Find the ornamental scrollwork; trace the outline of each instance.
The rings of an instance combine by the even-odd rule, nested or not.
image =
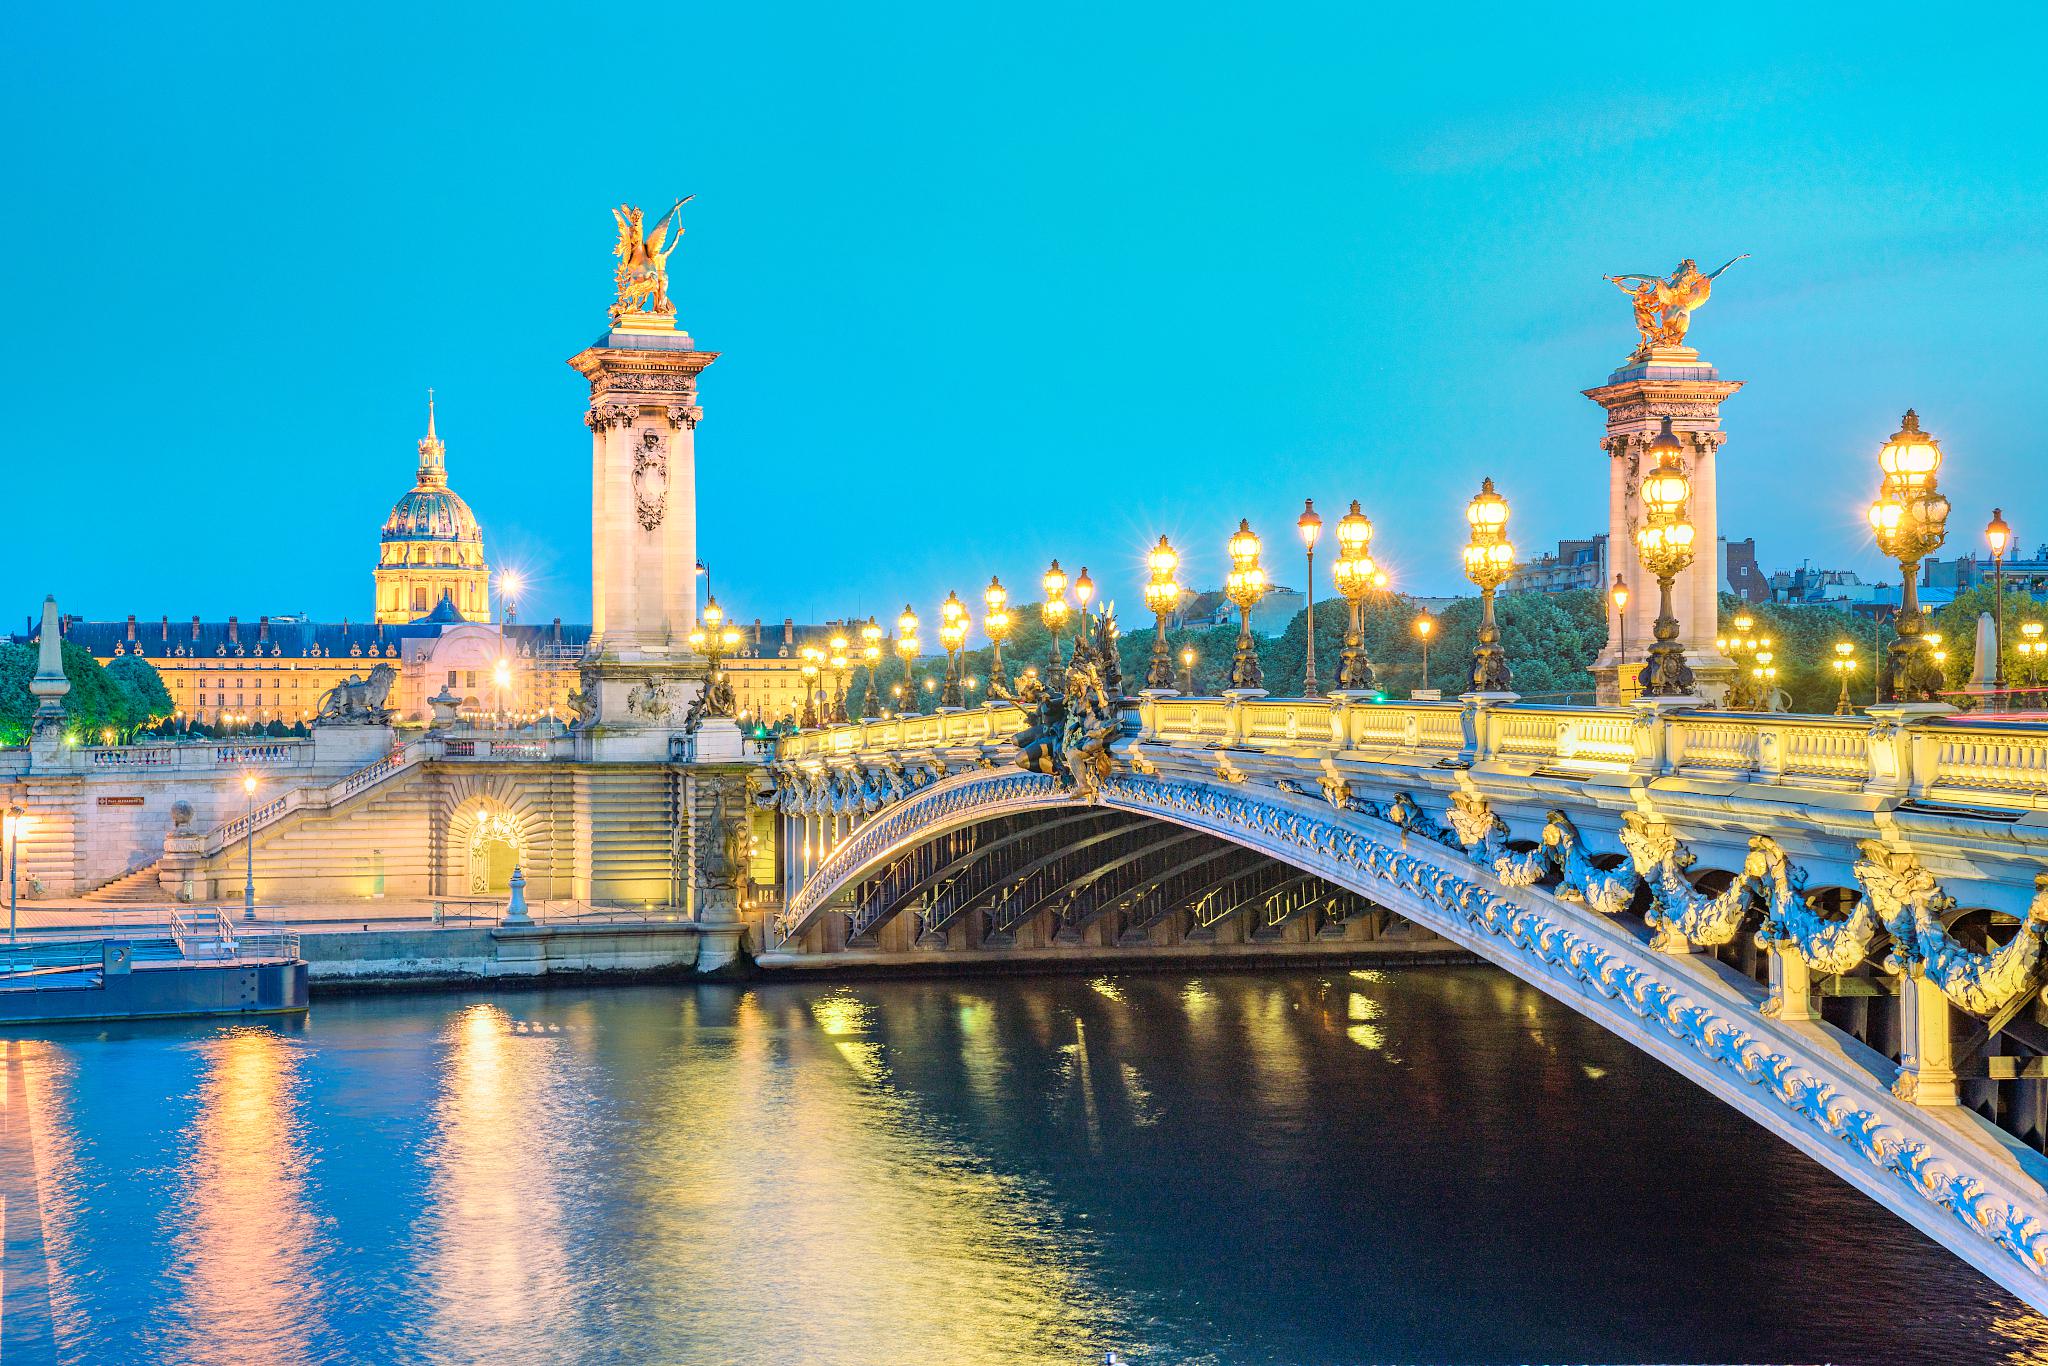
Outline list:
[[[1912,853],[1891,848],[1877,840],[1859,841],[1854,873],[1893,944],[1883,968],[1932,982],[1956,1005],[1978,1016],[1990,1016],[2037,985],[2044,935],[2048,935],[2048,874],[2036,876],[2036,892],[2026,917],[2010,942],[1986,953],[1967,949],[1950,934],[1945,923],[1957,904]]]
[[[659,527],[664,519],[669,483],[668,440],[658,432],[650,429],[642,432],[634,450],[632,481],[637,519],[644,530],[651,532]]]
[[[1811,904],[1805,892],[1806,875],[1781,857],[1765,876],[1763,920],[1754,937],[1758,947],[1796,953],[1811,970],[1827,975],[1845,973],[1865,961],[1880,924],[1871,899],[1866,897],[1842,920],[1831,919]]]
[[[1681,953],[1689,945],[1715,947],[1733,941],[1751,904],[1752,883],[1762,876],[1768,856],[1758,846],[1767,843],[1774,852],[1778,847],[1765,836],[1753,839],[1741,873],[1717,897],[1699,895],[1685,875],[1696,859],[1663,822],[1652,821],[1634,812],[1625,815],[1620,838],[1636,870],[1650,889],[1652,901],[1643,918],[1656,933],[1651,947]]]
[[[1460,790],[1453,793],[1446,817],[1460,844],[1475,861],[1490,867],[1505,849],[1509,832],[1506,823],[1493,811],[1487,798],[1479,793]]]

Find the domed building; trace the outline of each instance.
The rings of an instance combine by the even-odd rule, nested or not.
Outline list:
[[[428,431],[418,444],[419,460],[416,486],[396,503],[382,527],[379,563],[375,571],[375,624],[403,624],[429,616],[445,599],[465,621],[490,620],[490,576],[480,527],[466,502],[448,486],[444,444],[436,435],[433,401],[430,394]]]

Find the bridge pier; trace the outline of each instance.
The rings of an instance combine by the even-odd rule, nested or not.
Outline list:
[[[1949,1003],[1944,993],[1917,968],[1907,973],[1900,992],[1902,1051],[1899,1076],[1893,1087],[1895,1095],[1924,1107],[1954,1107],[1958,1102],[1958,1088],[1954,1057],[1952,1021]]]

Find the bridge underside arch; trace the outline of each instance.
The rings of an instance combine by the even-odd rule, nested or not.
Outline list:
[[[1514,882],[1450,844],[1387,818],[1388,807],[1336,806],[1291,788],[1119,773],[1083,804],[1040,775],[978,771],[943,780],[886,809],[831,852],[789,901],[775,928],[782,946],[801,947],[905,853],[967,827],[1006,822],[944,885],[959,888],[934,928],[945,932],[959,916],[983,915],[996,940],[1032,923],[1049,943],[1063,933],[1093,933],[1106,946],[1176,916],[1187,934],[1211,924],[1289,926],[1316,935],[1377,916],[1399,916],[1509,971],[1642,1049],[1794,1145],[2030,1303],[2048,1305],[2048,1201],[2029,1169],[1996,1152],[1968,1116],[1917,1107],[1890,1090],[1896,1068],[1834,1032],[1766,1015],[1764,987],[1710,955],[1660,951],[1638,920],[1602,911],[1531,882]],[[1025,861],[1034,825],[1064,819],[1061,847],[1090,841],[1071,858],[1044,848]]]

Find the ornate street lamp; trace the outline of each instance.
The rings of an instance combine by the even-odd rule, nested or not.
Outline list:
[[[1496,492],[1490,477],[1483,480],[1481,491],[1468,503],[1467,514],[1471,537],[1462,554],[1466,576],[1481,590],[1482,616],[1473,656],[1471,690],[1480,693],[1507,693],[1512,687],[1509,665],[1501,648],[1495,616],[1495,591],[1514,571],[1514,549],[1505,532],[1508,516],[1508,502]]]
[[[2003,588],[2002,567],[2004,555],[2011,543],[2012,530],[2002,517],[2002,509],[1994,508],[1993,516],[1984,531],[1994,560],[1994,690],[2003,691],[2005,684],[2003,665]]]
[[[862,705],[863,718],[874,718],[880,716],[880,703],[876,683],[876,676],[883,653],[882,643],[884,632],[873,616],[860,627],[861,657],[866,669],[866,680]]]
[[[958,654],[965,642],[970,624],[967,609],[951,591],[942,605],[939,632],[940,642],[948,657],[943,692],[940,705],[945,708],[958,709],[964,706],[961,688],[961,674]]]
[[[1737,671],[1728,699],[1729,709],[1744,711],[1768,710],[1768,696],[1759,694],[1755,685],[1760,676],[1744,662],[1752,658],[1761,659],[1768,654],[1773,641],[1767,636],[1759,636],[1754,632],[1755,620],[1749,613],[1741,613],[1734,618],[1730,635],[1717,640],[1717,647],[1736,663]]]
[[[1197,653],[1192,647],[1184,647],[1179,654],[1182,667],[1182,679],[1180,691],[1185,695],[1194,696],[1195,680],[1194,668],[1198,658]]]
[[[1167,617],[1178,607],[1181,589],[1175,577],[1179,558],[1163,533],[1147,557],[1150,575],[1143,591],[1144,602],[1155,618],[1155,637],[1146,679],[1146,689],[1157,691],[1173,691],[1174,681],[1171,652],[1167,642]]]
[[[728,624],[726,615],[713,598],[707,600],[698,626],[687,636],[691,649],[707,657],[707,680],[702,715],[708,717],[731,717],[735,708],[735,700],[729,686],[723,686],[722,659],[740,646],[741,638],[739,631]]]
[[[1937,491],[1937,477],[1943,456],[1937,441],[1921,430],[1916,412],[1907,410],[1901,426],[1880,450],[1881,488],[1867,515],[1880,549],[1899,564],[1902,576],[1902,602],[1895,622],[1896,636],[1883,672],[1881,692],[1891,701],[1912,703],[1936,701],[1944,681],[1924,637],[1926,622],[1918,601],[1918,563],[1943,543],[1950,502]]]
[[[245,845],[245,893],[243,918],[245,922],[252,922],[256,919],[255,908],[255,886],[253,874],[253,849],[255,837],[254,818],[255,811],[254,798],[258,785],[258,779],[252,772],[243,777],[243,785],[247,802],[247,815],[243,837]]]
[[[2033,687],[2038,681],[2039,660],[2048,652],[2048,640],[2043,640],[2043,624],[2038,621],[2026,621],[2020,627],[2021,639],[2015,647],[2023,662],[2023,678],[2027,687]]]
[[[1080,609],[1080,619],[1076,639],[1077,651],[1089,642],[1090,613],[1089,608],[1095,593],[1095,584],[1084,564],[1079,576],[1072,582],[1076,602]]]
[[[1629,695],[1626,688],[1627,668],[1627,620],[1626,609],[1630,596],[1629,588],[1618,572],[1609,590],[1608,596],[1618,624],[1618,644],[1616,660],[1616,688],[1618,700],[1626,703]]]
[[[918,636],[919,620],[911,606],[907,604],[899,619],[895,649],[904,666],[904,683],[898,697],[898,715],[912,714],[915,710],[917,698],[915,683],[912,677],[912,669],[921,649]]]
[[[1226,580],[1226,596],[1240,611],[1240,627],[1230,678],[1232,688],[1248,690],[1262,688],[1262,671],[1249,625],[1249,612],[1263,597],[1267,586],[1264,572],[1258,561],[1262,542],[1242,518],[1239,530],[1229,540],[1228,547],[1232,565]]]
[[[1070,610],[1064,596],[1068,581],[1058,562],[1055,558],[1041,581],[1045,596],[1041,611],[1042,620],[1051,636],[1051,670],[1055,676],[1064,668],[1060,645],[1060,636]]]
[[[830,651],[829,664],[832,675],[832,690],[830,712],[830,721],[835,724],[845,724],[851,719],[845,705],[851,670],[850,641],[844,633],[834,633],[829,642]]]
[[[1849,694],[1849,679],[1859,665],[1854,656],[1854,644],[1848,641],[1838,641],[1833,645],[1834,656],[1829,662],[1840,678],[1840,690],[1834,714],[1840,716],[1852,715],[1852,707]]]
[[[1696,529],[1688,518],[1690,483],[1681,465],[1682,447],[1672,429],[1671,418],[1665,417],[1659,434],[1649,445],[1646,452],[1654,463],[1639,485],[1646,518],[1637,531],[1639,555],[1645,567],[1657,578],[1660,593],[1659,610],[1643,676],[1645,695],[1653,697],[1684,697],[1694,694],[1695,681],[1679,639],[1679,624],[1673,609],[1672,592],[1675,577],[1692,563]]]
[[[1377,569],[1368,552],[1374,529],[1370,518],[1363,513],[1357,500],[1352,501],[1349,511],[1340,518],[1335,529],[1339,552],[1332,567],[1333,583],[1347,605],[1347,627],[1338,678],[1339,691],[1367,691],[1375,686],[1375,673],[1366,653],[1362,630],[1363,601],[1372,590]]]
[[[1416,618],[1413,624],[1414,633],[1418,636],[1421,642],[1422,651],[1420,688],[1426,691],[1429,687],[1429,654],[1431,641],[1436,625],[1434,618],[1426,612]]]
[[[1303,511],[1295,524],[1306,548],[1307,572],[1306,660],[1304,683],[1304,696],[1311,697],[1318,695],[1315,661],[1314,572],[1314,551],[1322,530],[1323,522],[1314,509],[1312,499],[1305,499]]]
[[[800,673],[804,681],[804,702],[799,724],[804,729],[816,728],[820,723],[819,714],[815,704],[822,654],[815,646],[805,645],[800,652]]]
[[[1758,649],[1754,654],[1755,663],[1749,672],[1752,678],[1757,700],[1755,711],[1774,711],[1777,670],[1774,664],[1774,652],[1769,649]]]
[[[994,575],[983,595],[986,611],[984,628],[991,642],[992,654],[989,684],[993,696],[1007,691],[1008,683],[1002,657],[1002,646],[1012,627],[1012,619],[1007,610],[1007,591]]]

